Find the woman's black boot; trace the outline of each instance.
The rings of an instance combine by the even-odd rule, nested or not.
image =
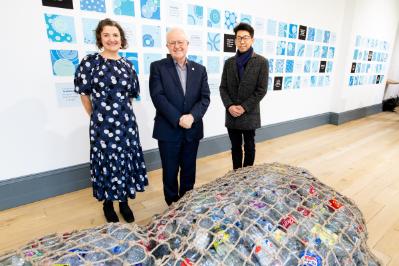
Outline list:
[[[108,200],[105,200],[103,204],[103,207],[104,215],[108,223],[112,222],[117,223],[115,222],[119,222],[119,219],[115,211],[113,206],[113,202]]]
[[[127,223],[130,223],[134,221],[135,219],[133,213],[128,204],[126,200],[125,202],[119,202],[119,204],[120,212]]]

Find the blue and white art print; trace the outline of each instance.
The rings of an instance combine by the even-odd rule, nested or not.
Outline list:
[[[210,74],[220,74],[220,57],[218,56],[208,56],[207,59],[207,73]]]
[[[202,26],[203,24],[203,15],[204,11],[203,10],[203,6],[189,4],[187,8],[187,24],[190,25]]]
[[[160,20],[160,0],[140,0],[141,17],[144,18],[156,20]]]
[[[289,73],[293,73],[294,67],[294,60],[286,60],[286,68],[285,70],[287,70],[284,72]]]
[[[333,47],[329,47],[327,57],[329,59],[333,59],[335,54],[335,48]]]
[[[333,62],[332,61],[328,61],[326,65],[326,72],[328,73],[332,72],[333,68]]]
[[[115,15],[121,15],[134,17],[135,16],[134,1],[132,0],[113,0],[113,11]]]
[[[221,34],[219,33],[208,32],[207,39],[207,50],[209,51],[216,52],[220,52],[221,48]]]
[[[324,31],[323,42],[324,43],[329,43],[330,41],[330,35],[331,35],[330,31],[326,31],[328,30]]]
[[[255,52],[259,54],[263,54],[264,52],[264,46],[263,39],[254,39],[254,41],[253,45],[252,45]]]
[[[50,54],[52,65],[53,75],[58,76],[73,76],[78,65],[79,64],[78,51],[74,50],[50,50]]]
[[[212,8],[208,8],[207,25],[208,27],[213,28],[220,28],[221,24],[221,14],[220,10]]]
[[[304,64],[304,73],[310,73],[311,71],[311,60],[306,60]]]
[[[83,40],[85,44],[91,44],[95,45],[96,43],[96,38],[95,31],[98,24],[100,20],[96,19],[83,18],[82,20],[83,32],[83,36],[84,40]]]
[[[241,14],[240,21],[241,22],[243,22],[251,25],[252,23],[252,16],[247,14]]]
[[[125,58],[132,63],[133,67],[137,74],[139,74],[139,68],[138,57],[138,53],[134,52],[119,52],[119,55]]]
[[[267,22],[267,26],[266,31],[267,29],[267,35],[274,36],[276,35],[277,31],[277,21],[275,20],[268,19]]]
[[[295,56],[295,49],[296,43],[294,42],[288,42],[287,47],[287,56]]]
[[[276,59],[275,72],[276,73],[283,73],[284,71],[285,59]]]
[[[316,45],[314,46],[313,57],[318,58],[319,58],[321,53],[321,49],[319,45]]]
[[[317,76],[311,76],[310,79],[310,87],[316,87],[317,86],[317,82],[318,80]]]
[[[202,56],[196,55],[189,55],[187,56],[188,60],[193,61],[197,63],[202,65],[203,63],[203,61]]]
[[[319,67],[320,61],[316,60],[312,61],[312,70],[311,68],[312,73],[318,73],[319,71]]]
[[[322,42],[323,38],[323,31],[320,29],[316,29],[315,37],[315,41],[318,42]]]
[[[359,50],[358,49],[354,49],[353,58],[353,60],[357,60],[358,58]]]
[[[80,9],[84,11],[92,11],[96,12],[105,13],[106,11],[105,0],[80,0]]]
[[[292,88],[295,89],[299,89],[301,86],[301,77],[299,76],[294,76],[292,79]]]
[[[57,15],[51,14],[44,14],[46,24],[47,34],[49,41],[54,42],[76,43],[76,38],[74,24],[74,18],[70,16]]]
[[[305,44],[301,43],[297,43],[296,46],[296,56],[298,57],[302,57],[304,56]]]
[[[308,26],[307,33],[307,40],[310,41],[314,41],[315,39],[315,28],[309,27]]]
[[[236,25],[238,21],[238,17],[236,13],[235,12],[226,10],[225,13],[225,29],[229,30],[233,30],[233,29]]]
[[[150,48],[161,48],[161,30],[160,26],[147,25],[143,25],[142,28],[142,43],[143,47]]]
[[[321,49],[321,58],[327,58],[328,50],[328,46],[322,46]]]
[[[278,37],[282,37],[283,38],[287,37],[288,28],[288,24],[284,22],[279,22],[278,27]]]
[[[293,84],[292,83],[292,78],[291,76],[288,76],[284,77],[284,83],[283,88],[286,89],[291,89]]]
[[[277,47],[276,54],[279,55],[285,55],[286,53],[286,41],[278,41],[277,43]]]
[[[269,70],[269,74],[274,72],[274,59],[270,59],[268,60]]]
[[[150,66],[152,62],[157,61],[163,58],[164,57],[160,54],[154,53],[145,53],[143,54],[144,68],[144,74],[148,75],[149,73],[150,75]]]
[[[270,76],[268,78],[268,85],[267,89],[268,91],[273,89],[273,78],[274,77]]]
[[[290,24],[289,27],[289,32],[288,37],[294,39],[296,39],[298,36],[298,25],[294,24]]]

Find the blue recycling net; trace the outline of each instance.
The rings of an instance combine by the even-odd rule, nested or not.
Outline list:
[[[135,224],[107,224],[103,226],[61,234],[53,234],[33,241],[19,249],[0,256],[0,265],[107,265],[111,266],[124,265],[180,265],[184,266],[195,265],[274,265],[380,265],[379,261],[370,251],[366,244],[367,234],[364,220],[360,211],[352,201],[319,181],[305,169],[275,163],[244,168],[226,175],[190,192],[162,214],[154,216],[151,222],[145,226],[139,226]]]

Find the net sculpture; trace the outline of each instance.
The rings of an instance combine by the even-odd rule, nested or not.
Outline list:
[[[188,193],[178,202],[169,207],[164,213],[154,216],[151,222],[145,226],[118,223],[62,234],[54,234],[32,241],[19,249],[0,256],[0,265],[89,265],[104,266],[133,265],[139,266],[162,265],[176,265],[181,266],[202,265],[206,266],[221,265],[290,265],[380,265],[379,261],[371,252],[366,244],[367,234],[364,220],[360,211],[352,201],[319,181],[305,169],[275,163],[249,167],[227,173],[226,175]]]

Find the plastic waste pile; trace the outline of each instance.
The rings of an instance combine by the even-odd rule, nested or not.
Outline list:
[[[99,227],[62,234],[55,234],[34,240],[23,247],[0,257],[0,265],[107,265],[111,266],[124,265],[177,265],[181,266],[200,265],[274,265],[380,265],[379,261],[370,251],[366,244],[367,234],[364,220],[361,213],[352,201],[320,182],[305,169],[274,163],[240,169],[190,192],[160,215],[156,215],[148,225],[140,226],[133,224],[108,224]]]

